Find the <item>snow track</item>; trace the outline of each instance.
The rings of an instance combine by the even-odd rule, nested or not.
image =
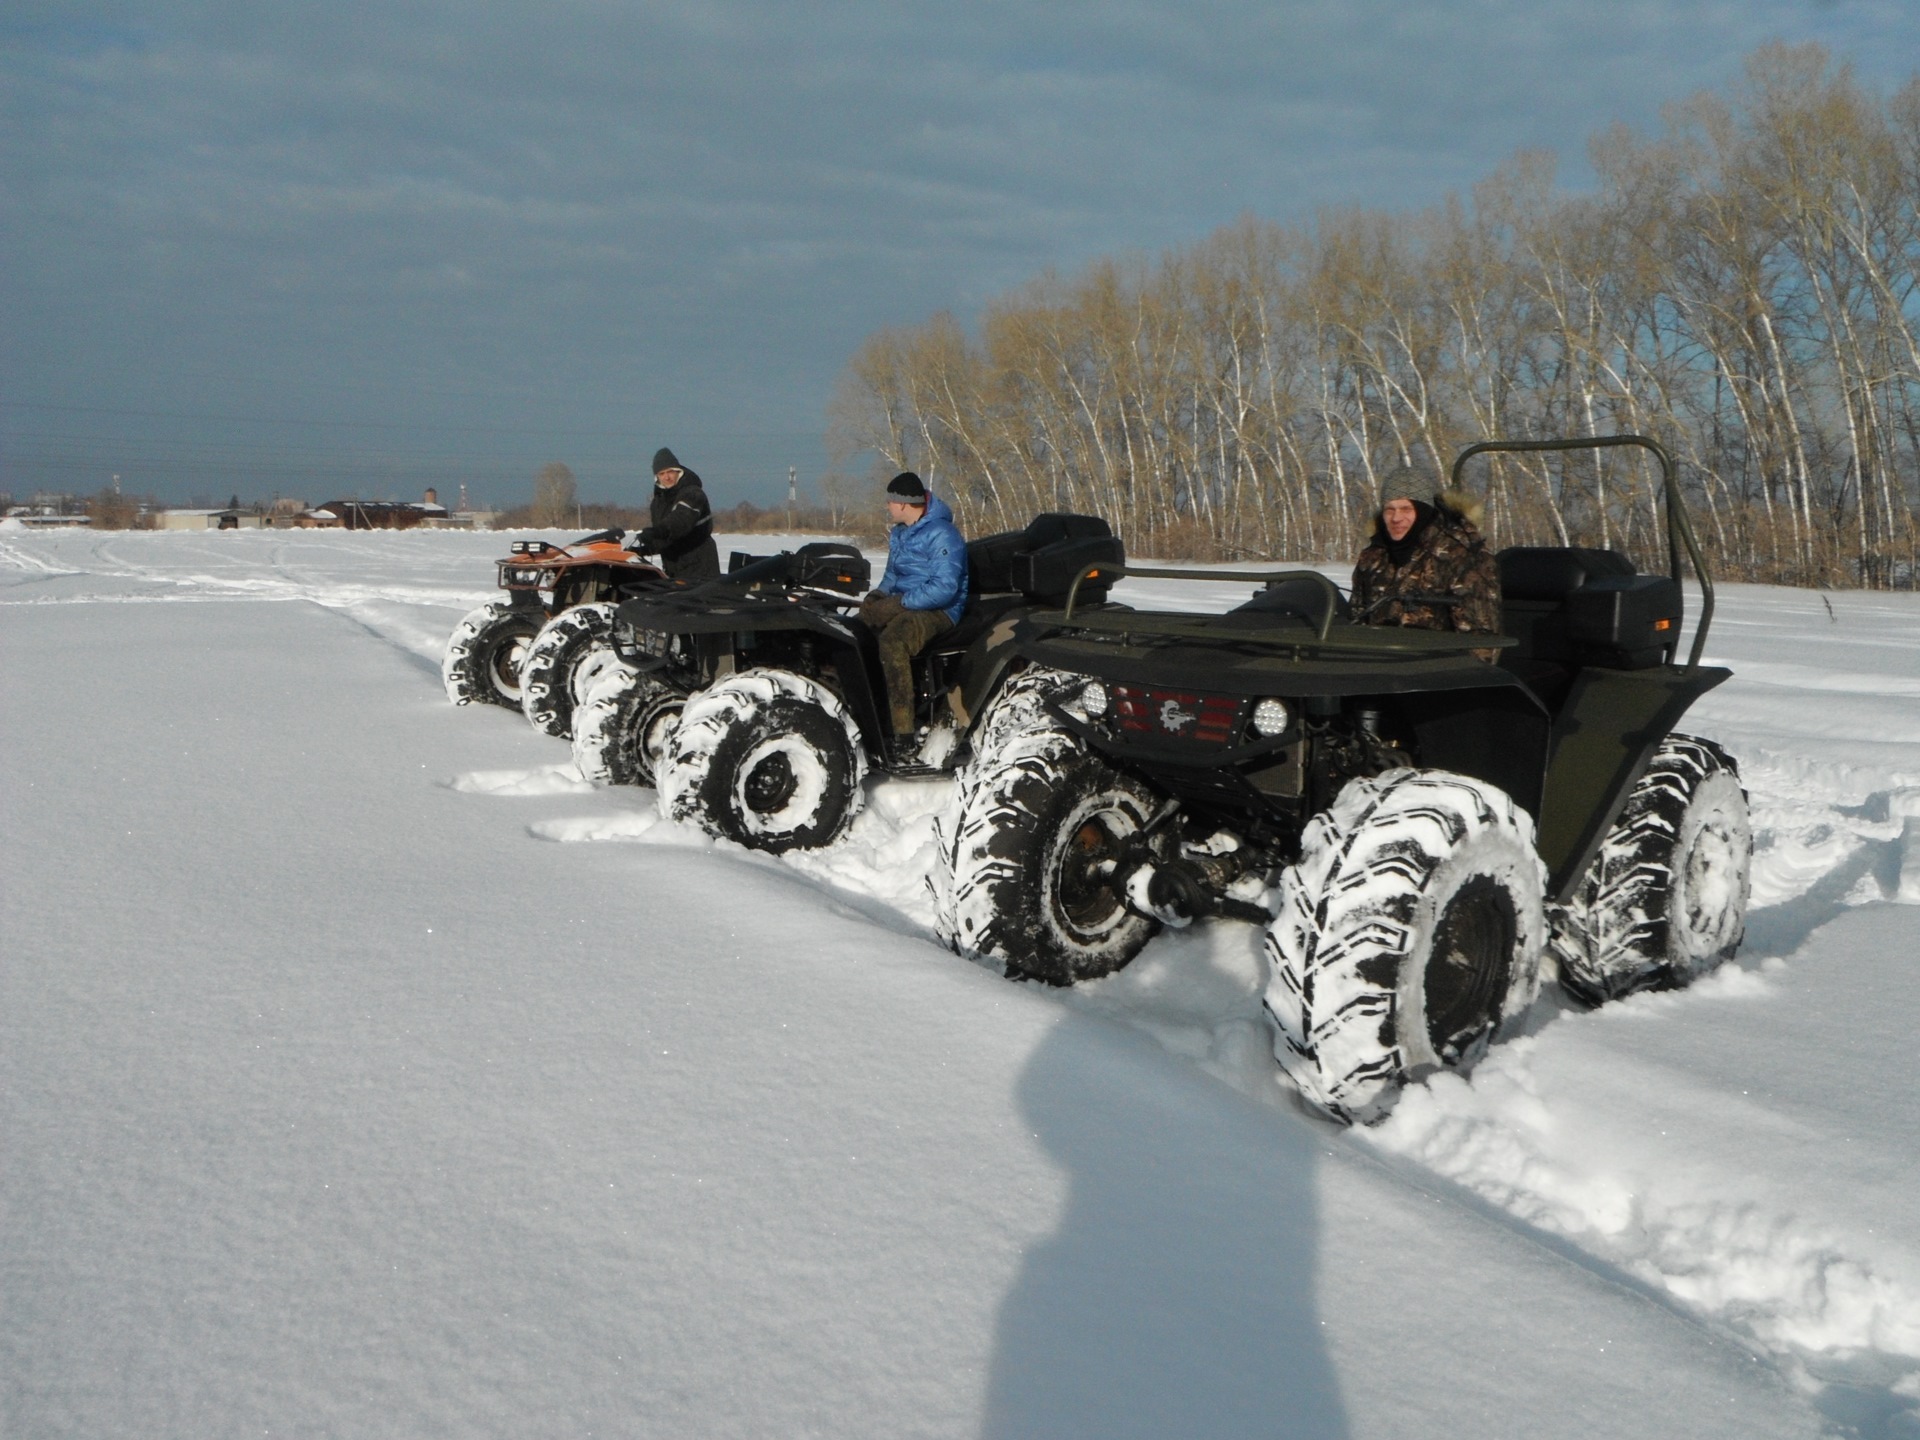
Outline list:
[[[1497,1045],[1468,1079],[1445,1075],[1408,1092],[1380,1126],[1341,1132],[1306,1118],[1272,1062],[1258,929],[1224,922],[1157,938],[1126,971],[1065,993],[999,987],[979,992],[1009,1015],[1111,1020],[1263,1107],[1256,1111],[1207,1088],[1287,1158],[1317,1157],[1325,1240],[1305,1273],[1338,1328],[1340,1292],[1370,1258],[1386,1273],[1419,1268],[1427,1221],[1450,1236],[1494,1229],[1533,1266],[1584,1268],[1591,1293],[1652,1295],[1709,1349],[1728,1344],[1760,1358],[1822,1413],[1831,1433],[1887,1440],[1920,1438],[1920,1103],[1910,1057],[1920,1025],[1920,910],[1899,902],[1920,804],[1920,597],[1863,596],[1807,594],[1728,585],[1712,645],[1737,678],[1696,707],[1685,727],[1721,741],[1738,759],[1751,798],[1755,851],[1748,942],[1734,963],[1684,993],[1643,996],[1587,1013],[1545,996],[1522,1037]],[[868,780],[866,807],[833,847],[772,859],[660,820],[652,791],[590,788],[556,742],[533,736],[512,712],[447,708],[422,669],[417,704],[480,738],[470,758],[431,777],[434,794],[482,829],[505,821],[515,844],[620,886],[659,867],[718,886],[716,894],[814,896],[813,909],[872,937],[874,976],[911,988],[989,980],[930,946],[935,828],[951,782]],[[411,658],[432,664],[459,614],[491,597],[491,564],[503,541],[491,535],[7,535],[0,539],[0,606],[305,600],[339,614]],[[758,900],[724,922],[739,950],[778,949],[792,938],[762,912],[801,913],[800,899]],[[1375,1352],[1330,1350],[1349,1387],[1353,1435],[1396,1433],[1391,1422],[1367,1418]],[[528,909],[525,966],[543,976],[555,958],[530,942],[542,924],[575,924]],[[510,872],[450,876],[441,894],[511,885]],[[1577,1416],[1547,1412],[1525,1434],[1582,1434]],[[654,943],[644,917],[621,931],[610,958]],[[926,1067],[948,1064],[929,1023]],[[1036,1235],[1053,1222],[1012,1197]],[[505,971],[476,971],[476,984],[505,985]]]

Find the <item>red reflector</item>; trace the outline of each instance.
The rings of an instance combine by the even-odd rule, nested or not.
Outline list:
[[[1133,734],[1165,736],[1211,744],[1229,744],[1237,729],[1242,702],[1234,698],[1141,687],[1119,686],[1115,688],[1115,711],[1122,730]]]

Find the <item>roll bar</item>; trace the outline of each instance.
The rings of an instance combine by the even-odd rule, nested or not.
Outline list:
[[[1650,437],[1631,433],[1607,436],[1550,440],[1483,440],[1464,448],[1451,466],[1450,483],[1458,488],[1462,470],[1467,461],[1480,453],[1544,452],[1636,446],[1652,451],[1661,466],[1667,523],[1670,575],[1677,586],[1682,582],[1681,552],[1684,548],[1702,592],[1702,604],[1687,666],[1698,669],[1715,606],[1714,587],[1681,496],[1671,459],[1664,447]]]

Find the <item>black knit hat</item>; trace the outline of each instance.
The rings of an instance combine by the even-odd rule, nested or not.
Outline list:
[[[924,506],[927,502],[929,493],[924,483],[916,473],[909,471],[903,471],[895,476],[887,485],[887,494],[891,497],[896,497],[906,503]]]
[[[662,447],[656,451],[652,462],[651,473],[657,475],[668,469],[685,469],[668,447]]]

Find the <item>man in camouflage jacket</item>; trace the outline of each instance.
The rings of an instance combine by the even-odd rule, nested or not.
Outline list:
[[[1479,506],[1458,492],[1435,493],[1437,486],[1406,466],[1391,471],[1383,481],[1381,510],[1372,537],[1355,564],[1351,593],[1355,619],[1364,623],[1474,633],[1500,632],[1500,591],[1496,563],[1478,530]],[[1475,655],[1490,662],[1498,658],[1498,649],[1475,650]]]

